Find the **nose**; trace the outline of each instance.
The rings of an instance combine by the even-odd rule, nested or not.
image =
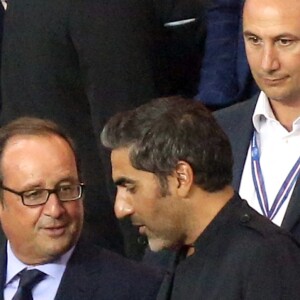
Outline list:
[[[276,48],[272,45],[265,45],[263,49],[263,53],[262,60],[261,64],[264,71],[269,73],[278,69],[280,65]]]
[[[121,219],[132,214],[133,214],[134,210],[133,207],[128,198],[125,194],[127,192],[121,191],[118,187],[118,189],[115,200],[114,208],[115,214],[118,219]]]
[[[51,218],[57,219],[62,216],[65,212],[65,209],[62,202],[59,199],[55,193],[51,193],[49,196],[48,201],[44,204],[43,213],[48,216],[53,217]]]

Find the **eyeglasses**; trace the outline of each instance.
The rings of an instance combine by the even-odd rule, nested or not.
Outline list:
[[[48,200],[51,194],[55,194],[60,201],[64,202],[76,200],[80,199],[82,197],[83,191],[85,185],[82,183],[77,183],[79,184],[61,185],[53,189],[40,189],[40,188],[29,190],[19,192],[5,186],[1,186],[2,189],[8,191],[17,195],[21,197],[23,205],[28,206],[33,206],[45,204]]]

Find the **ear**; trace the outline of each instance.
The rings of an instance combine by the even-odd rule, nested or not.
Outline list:
[[[188,163],[184,161],[179,161],[177,164],[175,172],[175,176],[177,177],[178,185],[177,190],[178,194],[182,197],[186,197],[190,191],[191,188],[194,182],[194,176],[193,171],[189,163]]]

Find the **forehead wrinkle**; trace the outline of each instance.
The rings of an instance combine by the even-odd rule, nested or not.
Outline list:
[[[2,172],[9,171],[9,174],[15,173],[16,174],[26,174],[26,178],[23,178],[22,182],[22,186],[45,186],[45,180],[52,179],[52,173],[55,178],[55,182],[49,182],[50,185],[55,184],[62,179],[77,176],[77,169],[75,157],[73,151],[65,141],[55,136],[48,136],[21,135],[10,138],[7,143],[1,161]],[[46,156],[44,160],[37,154],[38,158],[35,159],[35,151],[43,151],[43,154]],[[46,151],[50,142],[50,149],[53,151],[51,144],[55,145],[53,156],[50,151]],[[13,158],[16,154],[18,158],[16,162]],[[48,171],[47,167],[51,165],[52,166]],[[3,167],[10,168],[8,169],[3,169]],[[55,167],[55,173],[52,171]]]
[[[299,0],[283,0],[285,1],[279,0],[247,0],[244,7],[243,16],[244,21],[246,17],[253,17],[253,23],[255,24],[258,22],[262,23],[278,24],[278,22],[282,25],[289,24],[291,19],[299,20],[300,16],[300,4]]]

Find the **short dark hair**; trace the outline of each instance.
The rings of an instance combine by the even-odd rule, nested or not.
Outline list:
[[[2,156],[4,151],[7,144],[10,139],[16,136],[28,135],[35,136],[49,136],[54,135],[59,137],[66,141],[70,147],[73,152],[75,157],[78,174],[80,177],[80,163],[79,158],[77,154],[76,148],[74,143],[70,136],[60,127],[52,121],[33,117],[21,117],[14,120],[0,128],[0,185],[3,181],[2,164]]]
[[[173,173],[179,160],[185,161],[191,165],[195,178],[194,183],[207,191],[212,192],[220,190],[231,183],[233,159],[229,140],[212,115],[201,103],[192,99],[185,99],[181,97],[169,97],[156,99],[133,110],[119,113],[111,118],[105,126],[101,134],[101,141],[104,146],[111,149],[126,147],[130,148],[130,160],[134,168],[154,173],[159,178],[163,191],[166,192],[167,184],[167,177]]]

